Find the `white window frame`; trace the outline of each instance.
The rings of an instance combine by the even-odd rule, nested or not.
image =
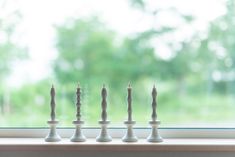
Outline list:
[[[160,135],[164,138],[219,138],[223,139],[228,138],[235,138],[235,128],[160,128],[159,131]],[[47,134],[49,130],[48,128],[1,128],[0,131],[0,138],[44,138]],[[122,138],[126,132],[126,128],[109,128],[108,130],[110,134],[113,138]],[[100,132],[100,128],[83,128],[83,132],[86,137],[89,138],[96,138]],[[136,128],[135,127],[134,132],[138,138],[143,138],[141,139],[147,138],[150,133],[151,129],[149,128]],[[69,138],[73,135],[74,131],[74,128],[57,128],[58,133],[59,133],[62,138]]]

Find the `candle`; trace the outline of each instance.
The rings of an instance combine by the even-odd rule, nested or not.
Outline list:
[[[55,98],[55,89],[53,85],[52,85],[50,93],[51,97],[51,104],[50,102],[51,110],[51,121],[54,121],[55,119],[55,115],[56,117],[55,112],[55,105],[56,107]]]
[[[105,87],[105,85],[103,85],[101,93],[102,99],[101,108],[102,106],[102,114],[101,115],[102,121],[106,121],[107,119],[107,111],[106,113],[107,105],[107,100],[106,102],[107,95],[107,91]]]
[[[132,105],[131,107],[132,101],[132,89],[130,83],[129,84],[127,88],[128,94],[127,95],[128,109],[128,121],[132,121]]]
[[[157,91],[155,86],[154,84],[152,91],[152,121],[156,121],[157,117],[156,111],[157,103],[156,99],[157,95]]]
[[[77,109],[77,114],[76,115],[77,121],[80,121],[81,119],[80,106],[81,108],[81,98],[80,100],[81,93],[81,89],[79,83],[78,85],[76,93],[77,99],[76,105]]]

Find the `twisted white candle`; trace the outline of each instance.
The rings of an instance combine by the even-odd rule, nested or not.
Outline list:
[[[132,121],[132,89],[130,83],[129,84],[127,88],[128,94],[127,95],[128,109],[128,121]]]
[[[154,84],[152,91],[152,120],[155,121],[156,121],[157,117],[156,109],[157,107],[157,91],[155,86]]]
[[[80,100],[81,93],[81,89],[79,83],[78,85],[76,93],[77,99],[76,105],[77,109],[77,114],[76,115],[77,121],[80,121],[81,119],[80,106],[81,108],[81,98]]]
[[[107,106],[107,100],[106,102],[107,95],[107,91],[105,87],[105,85],[103,85],[101,93],[102,99],[101,108],[102,106],[102,114],[101,115],[102,121],[106,121],[107,119],[107,110],[106,112]]]
[[[51,117],[51,120],[54,121],[56,116],[55,111],[55,105],[56,107],[55,98],[55,89],[53,85],[52,85],[50,93],[51,97],[51,104],[50,102],[51,110],[51,115],[50,113]]]

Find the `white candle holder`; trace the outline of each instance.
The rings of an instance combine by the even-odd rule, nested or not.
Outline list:
[[[135,121],[125,121],[124,123],[127,127],[127,131],[123,138],[122,139],[123,142],[137,142],[138,140],[138,139],[134,134],[133,130],[133,126],[135,123]]]
[[[163,140],[158,131],[158,126],[160,125],[160,121],[158,120],[154,120],[156,121],[149,121],[149,125],[150,124],[152,128],[151,133],[147,139],[148,142],[157,143],[164,141]]]
[[[55,120],[52,120],[47,122],[50,127],[50,130],[48,134],[45,139],[46,142],[57,142],[61,140],[61,137],[57,134],[56,129],[56,127],[59,122]]]
[[[86,137],[83,135],[82,130],[81,128],[84,123],[84,121],[73,121],[73,123],[76,127],[74,135],[71,137],[70,141],[73,142],[82,142],[86,141]]]
[[[99,121],[99,123],[101,126],[101,131],[99,135],[96,139],[97,142],[108,142],[112,141],[112,137],[108,134],[107,127],[107,125],[111,122],[109,121]]]

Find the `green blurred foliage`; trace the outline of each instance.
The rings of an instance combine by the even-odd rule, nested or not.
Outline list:
[[[235,83],[234,65],[235,59],[235,4],[232,0],[228,0],[226,8],[227,12],[210,23],[206,34],[204,33],[196,32],[192,38],[179,43],[180,48],[174,48],[175,41],[170,41],[167,43],[173,54],[171,58],[167,59],[163,59],[158,54],[163,53],[157,51],[151,41],[164,35],[174,33],[178,28],[166,26],[158,28],[154,27],[148,30],[124,37],[120,37],[118,33],[109,28],[97,17],[69,19],[63,24],[55,27],[57,35],[56,46],[58,53],[56,60],[52,63],[52,68],[56,81],[50,78],[31,84],[23,85],[22,87],[10,91],[10,96],[11,114],[4,114],[4,117],[0,117],[0,123],[6,126],[46,126],[46,121],[49,117],[49,92],[52,81],[56,88],[57,115],[61,122],[61,126],[72,126],[71,121],[75,119],[75,97],[76,87],[79,81],[82,87],[82,117],[86,122],[86,126],[98,126],[97,122],[100,118],[100,107],[101,99],[100,92],[102,84],[106,84],[108,91],[108,116],[111,121],[113,126],[122,126],[127,114],[126,99],[126,85],[131,82],[133,89],[133,118],[138,122],[137,126],[147,126],[151,111],[151,87],[156,82],[158,91],[158,116],[164,126],[188,126],[192,127],[203,126],[216,126],[217,124],[230,125],[235,116],[232,111],[235,109],[234,101]],[[0,66],[0,71],[3,76],[7,76],[5,72],[10,68],[8,61],[17,56],[14,51],[20,52],[16,46],[9,40],[7,43],[0,45],[0,59],[3,66]],[[142,0],[131,0],[130,4],[143,13],[155,17],[163,10],[148,10],[148,5],[146,1]],[[166,11],[172,11],[182,19],[185,23],[190,24],[195,18],[190,15],[183,15],[173,8]],[[30,117],[25,120],[25,116]]]
[[[21,16],[19,12],[15,10],[14,10],[10,12],[5,12],[5,6],[7,5],[7,1],[3,0],[0,0],[0,8],[2,15],[1,13],[0,20],[0,71],[0,120],[1,118],[1,112],[3,115],[10,114],[11,108],[9,93],[9,87],[7,83],[7,81],[9,77],[11,72],[14,68],[13,63],[24,59],[27,58],[27,52],[26,48],[19,46],[14,40],[15,27],[16,27],[21,18]]]
[[[19,61],[27,56],[26,51],[26,49],[21,47],[15,42],[14,41],[13,36],[15,32],[15,28],[18,22],[20,21],[21,15],[17,10],[13,10],[15,11],[5,13],[4,10],[4,8],[7,4],[8,3],[4,0],[0,0],[0,7],[2,14],[2,16],[0,16],[0,34],[1,38],[0,45],[0,60],[1,58],[0,67],[0,73],[1,71],[0,80],[1,84],[8,75],[12,69],[12,65],[11,64],[18,59]]]

